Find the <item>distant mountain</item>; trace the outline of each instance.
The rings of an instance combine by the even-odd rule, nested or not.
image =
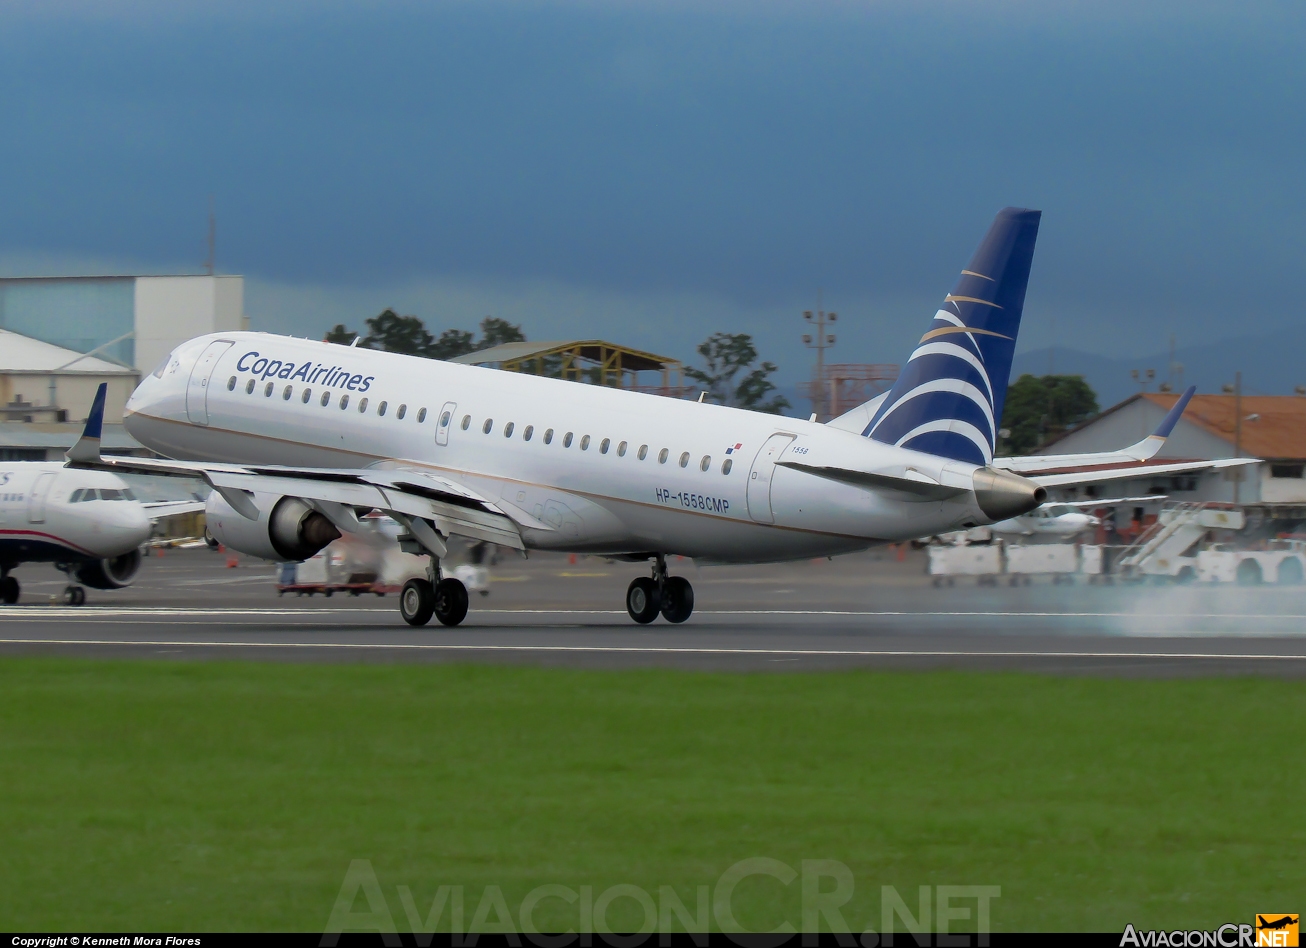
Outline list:
[[[1293,394],[1295,386],[1306,385],[1306,327],[1275,334],[1236,337],[1209,344],[1176,349],[1175,361],[1182,366],[1182,375],[1175,378],[1175,389],[1195,384],[1200,392],[1219,393],[1224,384],[1231,384],[1237,371],[1242,371],[1243,392],[1247,394]],[[1075,374],[1084,376],[1098,395],[1099,404],[1104,409],[1141,390],[1129,375],[1132,369],[1154,368],[1158,377],[1146,388],[1153,392],[1168,375],[1169,354],[1164,352],[1132,356],[1110,357],[1057,346],[1017,353],[1013,363],[1011,377],[1013,381],[1022,374]]]

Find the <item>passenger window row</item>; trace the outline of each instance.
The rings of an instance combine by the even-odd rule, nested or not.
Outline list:
[[[127,500],[136,500],[135,496],[130,489],[99,489],[89,488],[74,490],[69,499],[69,503],[87,502],[98,500],[114,501]]]
[[[334,393],[331,389],[327,389],[322,392],[319,402],[322,407],[330,406]],[[375,405],[377,417],[384,417],[389,411],[389,402],[384,400]],[[407,404],[401,404],[394,411],[393,416],[398,420],[404,419],[408,411]],[[306,405],[312,400],[313,394],[311,387],[305,387],[301,394],[301,402]],[[367,413],[369,402],[368,397],[361,397],[357,403],[357,412]],[[282,391],[281,396],[284,401],[289,401],[292,397],[295,387],[287,384]],[[340,395],[338,404],[341,410],[346,410],[350,403],[350,395],[346,393]],[[275,389],[275,383],[267,382],[263,390],[264,397],[271,397]],[[257,380],[250,378],[245,387],[246,394],[254,394]],[[423,407],[416,414],[417,423],[424,423],[427,415],[427,409]],[[234,391],[238,380],[237,376],[230,376],[227,387],[227,391]]]
[[[707,472],[713,463],[710,455],[703,455],[698,464],[700,471]],[[612,443],[610,438],[603,438],[598,447],[599,453],[605,455],[609,453]],[[503,437],[512,438],[516,429],[515,422],[508,422],[503,427]],[[691,452],[685,451],[679,456],[678,463],[681,468],[687,468],[691,459]],[[579,447],[581,451],[588,451],[592,443],[590,435],[586,434],[580,438]],[[522,431],[522,439],[527,442],[531,441],[535,430],[534,425],[528,425]],[[729,475],[732,469],[733,461],[730,457],[722,462],[720,470],[723,475]],[[663,447],[657,455],[658,463],[666,464],[670,456],[670,450]],[[616,447],[615,453],[619,457],[623,457],[627,454],[628,442],[622,440]],[[570,448],[574,439],[574,433],[569,431],[563,435],[562,444],[563,448]],[[487,418],[483,423],[481,429],[484,434],[490,434],[494,428],[493,418]],[[550,428],[544,432],[542,439],[544,444],[551,444],[554,437],[554,429]],[[647,458],[649,446],[645,444],[639,447],[636,456],[641,461]],[[467,431],[471,422],[471,414],[464,416],[461,423],[462,430]]]

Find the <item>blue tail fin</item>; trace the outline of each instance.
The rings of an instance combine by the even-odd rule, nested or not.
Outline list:
[[[982,465],[992,460],[1041,216],[1040,211],[1008,207],[999,212],[983,240],[863,434],[877,441]]]

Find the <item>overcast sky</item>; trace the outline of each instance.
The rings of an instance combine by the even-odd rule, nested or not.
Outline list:
[[[1306,16],[1300,3],[999,2],[731,3],[554,2],[398,3],[0,3],[0,274],[197,270],[203,264],[209,194],[218,209],[218,270],[247,275],[246,309],[257,328],[317,336],[339,320],[355,326],[387,305],[419,315],[436,330],[494,314],[522,323],[532,339],[600,335],[685,358],[710,330],[752,331],[792,378],[806,373],[799,313],[822,298],[842,315],[835,361],[901,361],[999,208],[1016,204],[1044,210],[1020,349],[1057,344],[1105,353],[1156,352],[1174,330],[1182,345],[1302,323],[1298,280],[1306,247]]]

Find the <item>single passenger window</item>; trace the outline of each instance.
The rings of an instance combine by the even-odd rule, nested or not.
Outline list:
[[[349,403],[349,395],[344,393],[341,397],[339,404],[341,409],[342,410],[346,409]]]
[[[723,461],[721,472],[724,476],[730,474],[732,467],[732,459],[728,458]]]
[[[293,385],[288,385],[284,387],[283,396],[283,400],[288,401],[293,393]]]
[[[328,405],[331,398],[331,390],[327,390],[323,392],[320,401],[321,407],[325,407]]]
[[[470,424],[471,418],[469,414],[464,416],[461,423],[461,429],[465,431],[468,430]]]
[[[233,375],[230,378],[227,387],[228,391],[233,391],[237,382],[237,377]]]
[[[451,412],[445,411],[442,415],[440,421],[440,426],[443,427],[448,426],[451,420]]]
[[[647,445],[641,445],[638,451],[637,456],[639,460],[643,460],[647,457],[648,447]]]
[[[359,401],[358,406],[358,410],[361,414],[365,412],[368,404],[368,399],[365,397]]]
[[[523,432],[523,441],[530,441],[532,437],[534,429],[532,425],[528,425]]]
[[[245,390],[247,394],[252,394],[256,383],[255,379],[251,378],[247,383]]]
[[[379,404],[377,411],[378,416],[384,416],[386,413],[388,402],[384,401]]]
[[[690,456],[689,452],[683,452],[679,460],[679,466],[683,468],[687,467]]]
[[[591,440],[589,434],[582,437],[580,444],[580,449],[583,451],[587,451]]]
[[[419,424],[424,422],[427,415],[427,409],[423,407],[419,411],[417,415],[417,421]]]
[[[669,455],[669,451],[667,448],[663,448],[659,453],[658,459],[659,463],[666,463]]]
[[[551,444],[553,437],[554,432],[552,428],[546,430],[544,435],[543,440],[546,445]]]
[[[709,469],[711,462],[711,456],[704,456],[700,463],[700,470],[705,472]]]
[[[605,454],[608,452],[610,444],[610,439],[604,438],[600,445],[600,453]]]
[[[504,438],[510,438],[513,432],[515,427],[515,423],[511,422],[506,424],[504,431]]]
[[[405,417],[407,408],[406,404],[401,404],[397,410],[396,415],[397,419],[401,420]]]
[[[305,388],[302,395],[302,401],[305,405],[310,401],[312,394],[312,390],[308,388]]]
[[[492,429],[494,420],[487,418],[483,425],[483,432],[488,435]]]
[[[563,445],[565,448],[569,448],[572,442],[573,436],[571,432],[565,434],[563,441]]]
[[[623,441],[619,443],[617,450],[617,455],[622,458],[626,454],[627,448],[627,442]]]
[[[271,397],[274,387],[274,383],[268,382],[265,387],[264,393],[266,397]]]

